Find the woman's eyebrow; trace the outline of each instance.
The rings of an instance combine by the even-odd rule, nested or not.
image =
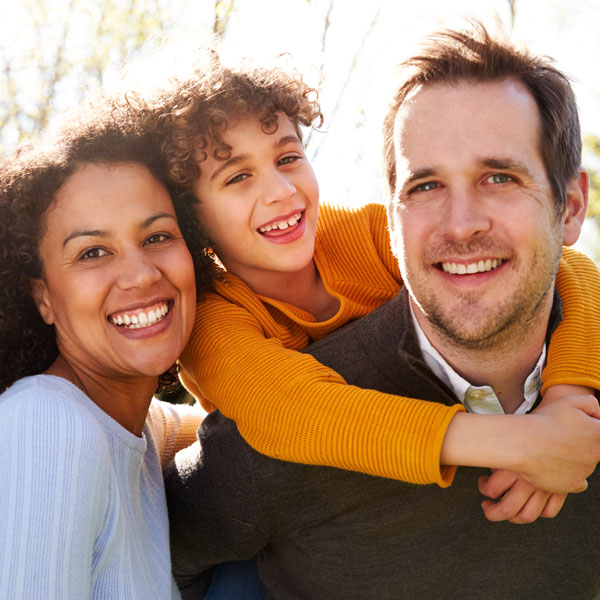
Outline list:
[[[67,244],[67,243],[79,237],[83,237],[87,236],[92,237],[108,237],[107,232],[100,230],[79,230],[70,234],[63,242],[63,249]]]
[[[77,230],[70,234],[63,242],[63,248],[72,240],[81,237],[98,237],[105,238],[109,237],[109,232],[102,230]],[[141,223],[138,227],[139,230],[143,230],[148,228],[156,221],[163,218],[171,219],[177,221],[176,216],[169,213],[157,213],[159,214],[153,215]]]
[[[159,213],[150,217],[140,224],[139,229],[141,230],[145,229],[149,227],[156,221],[163,218],[173,219],[171,220],[177,221],[177,217],[170,213],[162,212],[164,213]]]

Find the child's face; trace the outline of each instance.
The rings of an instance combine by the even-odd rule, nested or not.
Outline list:
[[[227,269],[241,278],[255,291],[260,291],[277,280],[282,273],[297,273],[312,266],[318,211],[318,185],[313,171],[292,123],[285,114],[279,112],[277,132],[270,134],[264,133],[257,117],[251,117],[242,120],[226,132],[223,139],[232,149],[229,160],[215,160],[212,148],[208,148],[208,159],[200,164],[202,172],[194,187],[199,203],[198,207],[199,215],[215,252]]]

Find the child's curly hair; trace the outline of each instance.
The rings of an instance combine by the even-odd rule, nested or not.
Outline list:
[[[199,49],[194,55],[191,75],[171,78],[169,87],[149,97],[132,91],[127,94],[127,102],[142,118],[145,128],[153,133],[170,168],[170,178],[180,186],[180,190],[189,191],[201,173],[200,163],[207,158],[208,148],[212,146],[215,159],[227,160],[232,149],[223,141],[223,134],[240,120],[248,116],[257,116],[265,132],[272,133],[277,130],[277,111],[286,114],[293,123],[301,140],[301,126],[322,126],[323,118],[317,99],[317,91],[305,83],[299,73],[287,65],[268,67],[256,66],[242,60],[236,66],[225,66],[215,49]]]

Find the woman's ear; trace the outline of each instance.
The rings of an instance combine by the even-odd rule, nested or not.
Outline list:
[[[47,286],[42,278],[34,278],[26,277],[26,285],[34,303],[38,310],[42,318],[46,324],[50,325],[54,324],[54,316],[49,297]]]

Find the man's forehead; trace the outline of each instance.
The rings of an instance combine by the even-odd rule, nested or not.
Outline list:
[[[539,124],[539,112],[533,96],[523,84],[513,79],[504,79],[492,82],[461,81],[456,83],[437,83],[419,86],[412,91],[397,112],[394,127],[394,143],[398,169],[409,166],[411,170],[430,168],[440,160],[471,157],[478,160],[484,156],[510,156],[514,151],[518,154],[526,150],[534,149],[537,155]]]

